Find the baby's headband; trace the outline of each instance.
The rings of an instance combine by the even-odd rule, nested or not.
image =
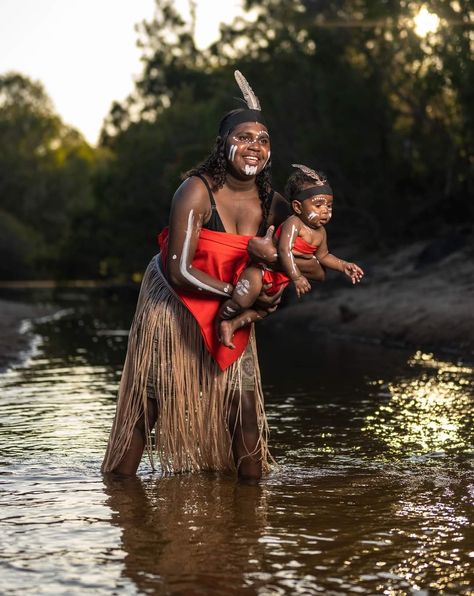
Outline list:
[[[326,178],[321,177],[316,171],[302,164],[292,164],[292,167],[298,168],[306,175],[314,180],[315,180],[315,185],[304,189],[295,195],[294,199],[300,201],[313,197],[316,195],[333,195],[333,191],[328,183]]]

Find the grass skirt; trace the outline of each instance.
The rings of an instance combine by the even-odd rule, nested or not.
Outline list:
[[[180,301],[162,274],[158,255],[151,261],[144,275],[137,306],[128,341],[128,349],[120,384],[116,412],[102,468],[103,473],[116,468],[129,448],[134,428],[143,416],[148,430],[148,398],[157,399],[158,419],[153,432],[146,433],[146,448],[152,467],[157,454],[163,473],[205,470],[224,471],[235,470],[232,454],[232,435],[240,430],[243,361],[246,356],[245,352],[234,364],[222,371],[204,346],[200,330],[193,316]],[[258,446],[248,455],[257,455],[261,458],[264,472],[268,470],[267,425],[254,334],[252,330],[248,349],[252,356],[255,385],[255,403],[259,433]],[[230,405],[235,398],[239,401],[235,428],[229,428]]]

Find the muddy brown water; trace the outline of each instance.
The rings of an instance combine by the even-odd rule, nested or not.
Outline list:
[[[261,594],[474,594],[474,539],[472,527],[474,494],[472,405],[474,396],[472,364],[457,357],[311,337],[265,323],[259,330],[259,345],[270,428],[272,452],[279,465],[257,486],[241,486],[231,477],[207,473],[164,477],[152,472],[144,459],[137,478],[128,480],[106,480],[98,473],[112,416],[133,301],[78,292],[62,298],[60,316],[37,323],[35,350],[27,362],[0,375],[0,573],[2,594]]]

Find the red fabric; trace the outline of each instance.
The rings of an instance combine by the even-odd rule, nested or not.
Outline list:
[[[245,236],[201,229],[193,261],[192,266],[220,280],[234,284],[236,280],[235,271],[243,269],[248,260],[247,244],[251,236]],[[195,292],[174,289],[176,293],[198,322],[206,346],[223,371],[241,356],[247,345],[250,333],[250,326],[246,326],[236,330],[233,340],[236,349],[231,349],[224,346],[219,342],[215,328],[215,319],[223,298],[214,298],[209,295],[202,296]],[[168,228],[165,228],[157,238],[160,245],[163,267],[166,263],[168,238]]]
[[[310,244],[298,236],[295,241],[293,248],[294,251],[299,252],[305,254],[312,254],[316,252],[318,247]],[[277,229],[275,233],[276,238],[279,239],[281,234],[282,226],[281,224]]]
[[[263,283],[266,285],[272,284],[272,286],[266,290],[266,293],[271,296],[277,293],[282,287],[286,287],[291,279],[284,272],[276,271],[266,268],[264,268],[263,279]],[[314,254],[318,248],[308,243],[300,237],[297,237],[292,250],[304,254]],[[277,239],[280,238],[282,226],[280,225],[276,230],[275,235]]]

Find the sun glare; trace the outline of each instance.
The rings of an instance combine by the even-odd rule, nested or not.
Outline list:
[[[426,7],[422,7],[417,14],[414,19],[415,27],[415,33],[421,37],[425,37],[428,33],[432,33],[436,32],[439,26],[440,19],[435,13],[431,13]]]

